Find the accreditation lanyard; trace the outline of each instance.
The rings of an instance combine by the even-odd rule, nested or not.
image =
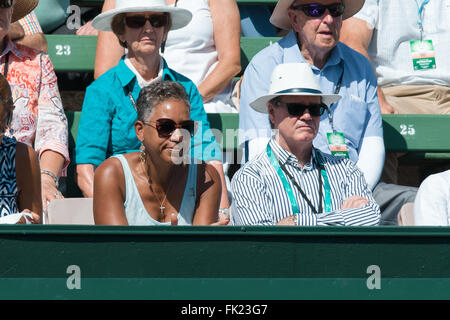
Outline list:
[[[334,93],[335,95],[339,93],[342,83],[344,71],[344,67],[342,62],[342,60],[340,64],[342,68],[342,71],[338,80]],[[333,117],[331,112],[332,104],[328,109],[327,111],[328,117],[329,122],[333,133],[336,133],[333,122]]]
[[[419,5],[418,1],[416,0],[415,0],[418,10],[418,23],[417,21],[420,30],[421,38],[420,40],[424,39],[423,38],[423,13],[424,7],[431,1],[429,0],[425,0]]]
[[[314,149],[315,154],[315,158],[317,162],[319,169],[318,175],[319,187],[319,208],[317,211],[316,209],[302,189],[297,183],[294,178],[286,169],[283,164],[281,166],[271,148],[269,143],[267,146],[267,154],[272,165],[275,169],[277,173],[283,184],[283,186],[289,198],[294,215],[300,214],[300,210],[296,199],[293,192],[291,185],[286,177],[286,174],[292,182],[297,188],[301,195],[305,200],[315,214],[323,212],[322,207],[322,200],[323,196],[322,189],[322,177],[324,182],[325,198],[325,212],[331,212],[331,191],[327,175],[322,159],[318,153]]]
[[[5,57],[4,72],[4,78],[7,79],[8,70],[9,64],[9,52],[8,52]]]
[[[128,96],[136,112],[138,112],[137,107],[136,101],[135,101],[134,97],[133,97],[131,92],[132,90],[131,91],[131,87],[129,84],[127,87],[128,92]]]

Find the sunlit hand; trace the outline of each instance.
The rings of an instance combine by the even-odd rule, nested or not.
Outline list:
[[[296,226],[295,216],[293,215],[294,216],[290,216],[279,221],[276,225],[281,226]]]
[[[384,101],[385,102],[380,101],[380,109],[382,114],[398,114],[398,110],[397,112],[388,102]]]
[[[89,36],[97,36],[98,34],[98,30],[93,27],[92,26],[92,21],[89,21],[78,29],[76,33],[77,35],[82,36],[80,35]]]
[[[47,202],[50,202],[55,199],[60,199],[64,198],[60,191],[56,188],[56,185],[54,180],[49,176],[45,174],[41,175],[41,185],[42,199],[43,211],[47,210]]]
[[[341,207],[341,210],[356,208],[358,208],[362,207],[368,203],[369,203],[369,200],[363,197],[357,196],[351,196],[344,201]]]
[[[26,224],[26,219],[33,224],[41,224],[41,218],[38,214],[33,212],[28,209],[23,210],[23,212],[26,212],[32,214],[32,218],[27,217],[23,216],[16,224]]]

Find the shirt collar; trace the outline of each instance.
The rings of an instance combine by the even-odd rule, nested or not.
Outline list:
[[[283,52],[283,63],[289,63],[306,62],[305,58],[302,55],[298,46],[297,41],[296,33],[292,29],[284,38],[280,40],[279,44],[282,48]],[[343,45],[339,42],[333,49],[330,57],[327,62],[323,68],[324,69],[328,67],[340,64],[343,59],[341,47]],[[319,69],[314,66],[311,67],[318,70]]]
[[[294,167],[299,168],[298,160],[296,156],[291,153],[280,146],[275,137],[273,137],[269,142],[269,144],[274,154],[278,160],[281,165],[289,165]],[[305,170],[311,170],[315,168],[316,168],[315,162],[316,163],[315,157],[316,159],[314,148],[313,149],[312,155],[308,163],[305,164],[303,168]]]
[[[4,57],[6,55],[11,52],[12,53],[18,57],[20,59],[22,59],[22,56],[19,50],[14,42],[7,36],[5,36],[3,40],[6,44],[5,48],[1,54],[0,53],[0,58]]]
[[[125,61],[124,61],[126,56],[124,55],[118,63],[116,72],[120,82],[121,82],[122,87],[126,87],[134,80],[136,80],[136,76],[132,70],[126,65]],[[175,78],[171,70],[169,69],[167,64],[164,58],[160,57],[163,64],[162,77],[163,80],[170,80],[175,81]]]

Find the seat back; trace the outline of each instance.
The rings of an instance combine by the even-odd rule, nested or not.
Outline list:
[[[47,211],[45,214],[45,224],[65,224],[88,225],[94,225],[93,206],[93,198],[65,198],[63,199],[56,199],[50,202],[48,206]]]

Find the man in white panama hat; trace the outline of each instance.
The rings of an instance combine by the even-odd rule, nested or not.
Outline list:
[[[319,130],[320,117],[328,107],[326,107],[342,98],[337,94],[324,94],[308,63],[289,63],[276,66],[271,77],[269,93],[254,100],[250,105],[256,112],[268,114],[270,122],[276,133],[266,146],[264,151],[245,164],[233,177],[232,184],[234,201],[232,207],[232,223],[236,225],[362,225],[369,226],[378,224],[380,216],[379,207],[373,198],[362,173],[351,160],[326,154],[313,147],[313,141]]]
[[[369,187],[374,190],[375,198],[383,209],[382,216],[382,224],[397,224],[397,212],[405,203],[414,201],[415,189],[392,185],[395,190],[390,189],[387,193],[391,197],[383,197],[383,201],[378,200],[376,194],[378,183],[383,167],[385,154],[381,113],[378,100],[376,78],[370,63],[366,58],[352,49],[339,42],[340,31],[343,21],[358,12],[364,4],[364,0],[279,0],[270,19],[271,23],[282,29],[289,30],[288,34],[278,42],[264,49],[255,56],[249,64],[244,74],[241,89],[239,128],[241,133],[239,140],[244,149],[244,162],[252,158],[263,150],[271,135],[269,119],[266,115],[255,112],[250,106],[250,102],[268,91],[271,74],[276,65],[284,63],[305,62],[309,64],[323,91],[327,93],[338,93],[342,96],[341,100],[329,106],[329,110],[321,118],[321,125],[317,136],[314,141],[314,146],[324,152],[343,156],[354,161],[364,174]]]

